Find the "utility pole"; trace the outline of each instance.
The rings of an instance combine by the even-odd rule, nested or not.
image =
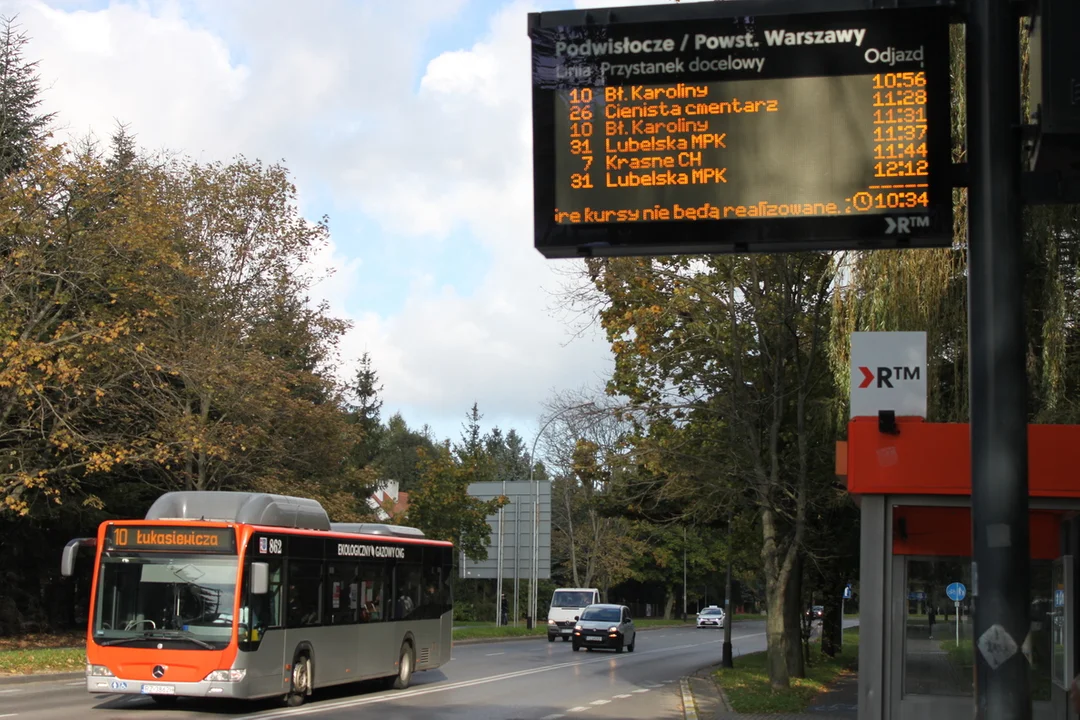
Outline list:
[[[729,514],[728,527],[728,542],[724,610],[724,641],[722,647],[722,668],[733,668],[732,635],[732,629],[733,619],[731,611],[732,583],[732,530],[731,517]]]
[[[967,143],[970,183],[968,195],[968,296],[972,489],[974,643],[976,719],[981,720],[1030,720],[1032,713],[1028,663],[1020,649],[1029,631],[1029,588],[1030,584],[1028,468],[1025,348],[1020,180],[1021,135],[1019,58],[1019,3],[996,0],[971,0],[966,29]]]

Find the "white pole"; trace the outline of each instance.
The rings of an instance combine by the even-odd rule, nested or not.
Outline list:
[[[960,631],[960,602],[956,600],[955,604],[956,626],[956,646],[959,647]]]
[[[501,626],[502,622],[502,611],[501,607],[502,593],[503,565],[503,508],[500,506],[498,513],[497,567],[496,601],[496,626]],[[502,496],[505,496],[505,481],[503,481],[502,488]]]
[[[513,625],[516,627],[518,623],[517,617],[519,613],[518,605],[519,587],[520,531],[518,504],[515,495],[514,509],[515,507],[514,518],[515,539],[514,556],[514,576]]]

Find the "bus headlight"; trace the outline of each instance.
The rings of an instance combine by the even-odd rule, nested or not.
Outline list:
[[[86,675],[93,677],[112,677],[115,675],[106,666],[87,664],[86,669]]]
[[[246,669],[226,669],[224,670],[215,670],[210,673],[204,678],[204,682],[240,682],[246,677]]]

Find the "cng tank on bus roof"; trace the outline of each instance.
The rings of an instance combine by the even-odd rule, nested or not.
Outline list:
[[[331,526],[328,515],[319,502],[311,499],[263,493],[216,491],[178,491],[166,493],[157,499],[146,513],[145,520],[199,520],[244,523],[268,526],[320,530],[330,530]]]
[[[331,523],[331,530],[335,532],[354,534],[380,535],[398,537],[425,538],[426,536],[421,530],[413,527],[391,525],[379,523]]]

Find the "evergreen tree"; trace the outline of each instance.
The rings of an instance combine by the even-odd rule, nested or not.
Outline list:
[[[353,381],[348,388],[354,399],[349,415],[351,420],[362,429],[364,436],[359,448],[359,457],[356,458],[361,466],[365,466],[374,461],[379,453],[380,446],[384,431],[380,421],[380,413],[383,403],[379,395],[383,388],[379,381],[377,373],[373,367],[370,355],[366,350],[361,357],[358,369]]]
[[[28,62],[23,55],[30,38],[15,23],[15,17],[0,17],[0,174],[7,175],[23,168],[31,154],[36,143],[47,136],[53,114],[43,114],[37,111],[41,102],[37,62]]]

